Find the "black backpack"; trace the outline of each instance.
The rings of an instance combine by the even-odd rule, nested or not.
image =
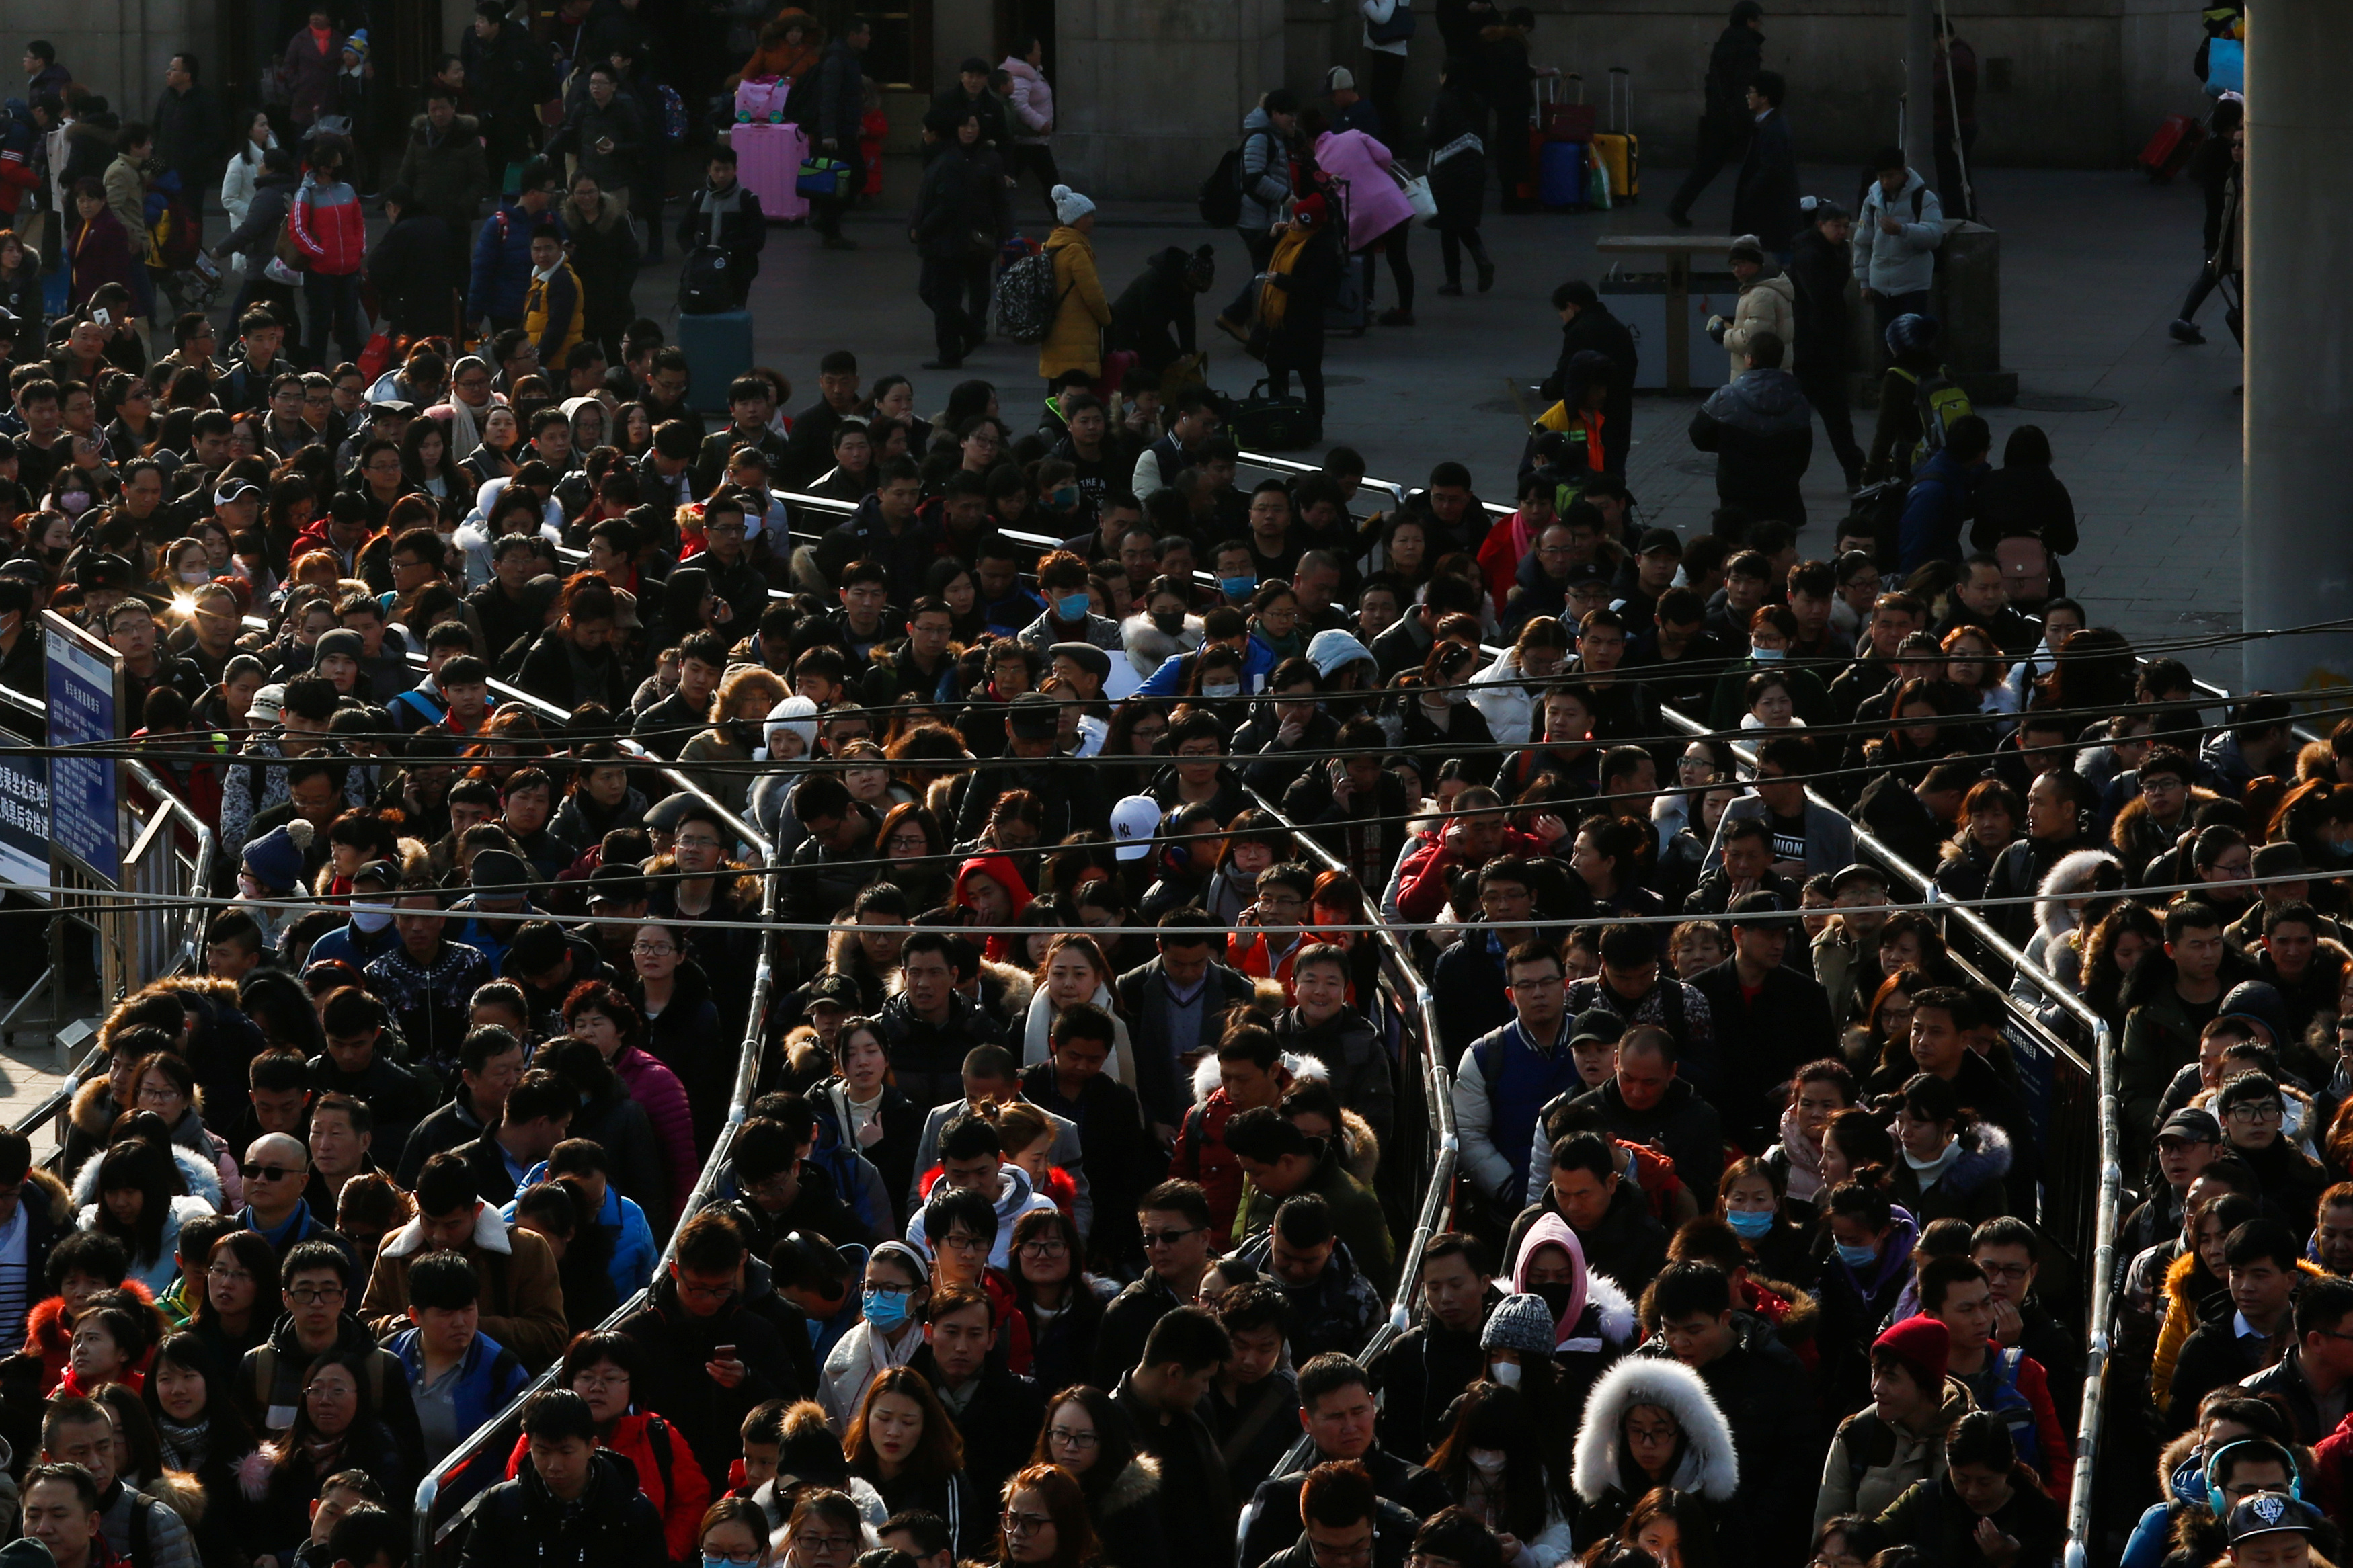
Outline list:
[[[1212,172],[1200,184],[1197,200],[1198,214],[1203,222],[1216,227],[1233,227],[1239,224],[1241,199],[1240,185],[1240,148],[1235,147],[1226,151]]]
[[[705,246],[690,252],[681,273],[678,307],[681,314],[709,314],[729,311],[737,308],[727,253],[719,247]]]

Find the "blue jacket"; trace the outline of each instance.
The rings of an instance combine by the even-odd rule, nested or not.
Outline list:
[[[476,1432],[530,1383],[532,1375],[514,1354],[478,1331],[461,1363],[454,1395],[456,1429],[462,1435]],[[424,1379],[420,1329],[413,1328],[398,1332],[385,1346],[400,1360],[414,1398]]]
[[[621,1195],[608,1180],[604,1205],[596,1222],[616,1237],[608,1269],[619,1300],[626,1301],[650,1283],[660,1253],[640,1205]],[[544,1161],[528,1171],[518,1186],[517,1194],[549,1179]],[[501,1217],[512,1223],[516,1205],[512,1199],[501,1208]]]
[[[1899,527],[1899,573],[1907,575],[1930,561],[1959,562],[1964,559],[1964,526],[1973,511],[1976,490],[1989,468],[1982,461],[1966,467],[1947,449],[1940,448],[1917,468],[1907,494]]]
[[[2176,1467],[2168,1479],[2169,1500],[2150,1505],[2140,1517],[2121,1558],[2120,1568],[2159,1568],[2169,1550],[2173,1521],[2177,1508],[2208,1508],[2209,1502],[2203,1470],[2194,1458]]]
[[[503,201],[493,214],[482,223],[474,245],[466,310],[470,322],[486,316],[521,320],[533,272],[530,252],[531,235],[537,221],[514,201]],[[554,223],[560,237],[565,233],[561,218],[552,206],[543,218]]]
[[[364,932],[348,921],[323,935],[313,946],[309,962],[342,961],[363,972],[369,962],[401,942],[396,929],[389,923],[374,934]]]

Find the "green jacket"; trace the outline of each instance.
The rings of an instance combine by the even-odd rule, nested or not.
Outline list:
[[[1380,1203],[1372,1192],[1345,1169],[1338,1148],[1328,1149],[1313,1175],[1300,1190],[1322,1195],[1330,1207],[1335,1237],[1346,1246],[1358,1268],[1377,1285],[1387,1300],[1397,1288],[1397,1266],[1393,1243]],[[1237,1230],[1243,1236],[1270,1227],[1281,1200],[1247,1184]]]

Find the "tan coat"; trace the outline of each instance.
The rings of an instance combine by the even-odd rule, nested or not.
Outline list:
[[[1056,226],[1044,247],[1053,261],[1057,308],[1053,325],[1039,349],[1038,374],[1048,380],[1072,368],[1100,375],[1103,330],[1111,321],[1110,308],[1098,276],[1091,238],[1069,226]]]
[[[480,1331],[509,1350],[536,1373],[559,1359],[570,1335],[554,1254],[541,1236],[504,1222],[495,1208],[478,1205],[474,1235],[461,1249],[474,1265],[480,1282]],[[417,1218],[387,1237],[377,1258],[361,1307],[362,1318],[381,1342],[409,1326],[408,1269],[415,1258],[426,1251],[422,1220]]]
[[[1785,272],[1778,271],[1760,274],[1742,289],[1732,320],[1723,340],[1729,360],[1729,379],[1736,379],[1747,368],[1746,359],[1751,334],[1758,331],[1771,331],[1783,343],[1782,369],[1794,372],[1796,331],[1794,307],[1795,286]]]

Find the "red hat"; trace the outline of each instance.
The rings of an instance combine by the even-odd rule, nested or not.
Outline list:
[[[1295,204],[1293,216],[1295,222],[1309,227],[1322,226],[1327,219],[1328,208],[1324,198],[1320,194],[1303,198]]]
[[[1883,1349],[1904,1364],[1922,1388],[1935,1394],[1941,1389],[1947,1372],[1951,1339],[1946,1324],[1924,1313],[1900,1321],[1878,1336],[1872,1347],[1874,1353]]]

